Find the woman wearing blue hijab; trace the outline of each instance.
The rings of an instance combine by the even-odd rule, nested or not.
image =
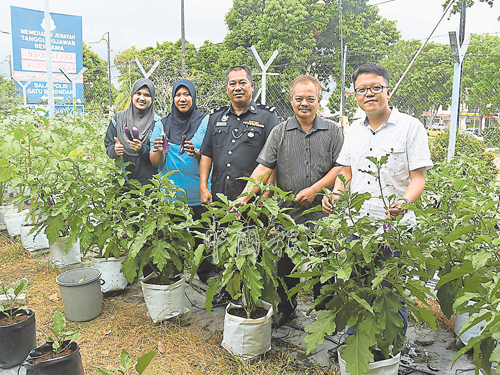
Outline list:
[[[195,220],[201,218],[201,214],[205,209],[201,203],[200,194],[200,185],[199,162],[201,155],[199,151],[206,131],[209,117],[199,111],[196,104],[196,90],[194,84],[186,79],[181,79],[174,84],[172,91],[173,102],[171,112],[156,125],[151,135],[150,159],[153,166],[158,167],[158,171],[163,175],[174,170],[178,171],[169,177],[172,182],[186,192],[185,197],[193,210]],[[198,275],[203,282],[215,275],[209,265],[203,263],[198,270]],[[166,137],[168,145],[163,145],[162,136],[162,130]]]

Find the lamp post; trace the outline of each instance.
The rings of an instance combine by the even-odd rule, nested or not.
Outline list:
[[[181,0],[181,38],[182,58],[182,77],[185,78],[186,71],[185,70],[185,34],[184,13],[184,0]]]
[[[112,101],[111,77],[111,71],[110,50],[111,52],[110,45],[110,35],[109,31],[108,31],[103,34],[103,35],[99,41],[95,42],[89,42],[90,44],[94,44],[99,43],[102,41],[106,41],[107,43],[107,52],[108,72],[108,77],[109,97],[109,109],[111,110],[113,104]]]
[[[345,73],[344,50],[343,32],[342,23],[342,0],[338,0],[339,24],[339,29],[340,51],[341,75],[341,86],[340,109],[340,113],[341,125],[344,126],[344,117],[345,107],[344,103],[345,89]],[[333,1],[326,4],[324,0],[318,0],[315,4],[322,5],[329,5],[333,4]]]

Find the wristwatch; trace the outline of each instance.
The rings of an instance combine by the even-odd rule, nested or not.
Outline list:
[[[411,204],[410,200],[408,198],[402,197],[404,198],[400,198],[399,201],[403,201],[407,204]]]

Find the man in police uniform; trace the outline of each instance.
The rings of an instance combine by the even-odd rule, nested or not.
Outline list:
[[[231,105],[219,108],[211,113],[206,133],[200,151],[201,155],[200,164],[200,181],[201,203],[210,204],[217,197],[216,193],[222,193],[231,200],[235,200],[245,187],[246,181],[237,178],[242,177],[249,177],[258,164],[256,160],[271,131],[278,121],[274,108],[255,104],[252,100],[252,96],[254,85],[250,69],[245,66],[236,66],[228,69],[226,73],[226,81],[227,93],[231,101]],[[213,306],[222,305],[231,299],[229,294],[224,290],[213,296]],[[215,278],[215,272],[209,258],[206,258],[200,266],[205,270],[212,268],[211,275]],[[211,192],[208,188],[208,179],[212,168]]]
[[[206,134],[201,148],[200,177],[201,203],[206,204],[211,203],[218,193],[222,193],[231,200],[235,200],[245,187],[247,181],[237,179],[241,177],[249,177],[258,164],[256,160],[272,129],[279,121],[273,108],[256,104],[251,100],[254,86],[250,69],[244,66],[236,66],[228,69],[226,76],[227,93],[231,101],[231,105],[219,108],[211,114]],[[208,179],[212,166],[211,193],[208,188]]]

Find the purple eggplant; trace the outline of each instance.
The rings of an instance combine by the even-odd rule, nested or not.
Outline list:
[[[382,247],[382,252],[385,258],[388,259],[392,259],[394,255],[392,250],[388,242],[385,242]],[[383,225],[384,233],[388,233],[392,230],[392,226],[390,223],[386,222]]]
[[[181,145],[179,153],[180,155],[184,154],[185,150],[186,135],[184,134],[183,133],[181,140]]]
[[[133,141],[133,137],[129,129],[127,128],[129,127],[125,127],[124,130],[125,133],[127,137],[130,141]]]
[[[132,131],[134,139],[139,139],[139,131],[137,127],[136,129],[135,125],[132,129]]]
[[[163,149],[166,153],[167,151],[168,153],[169,147],[166,136],[162,128],[161,138],[162,138]]]

